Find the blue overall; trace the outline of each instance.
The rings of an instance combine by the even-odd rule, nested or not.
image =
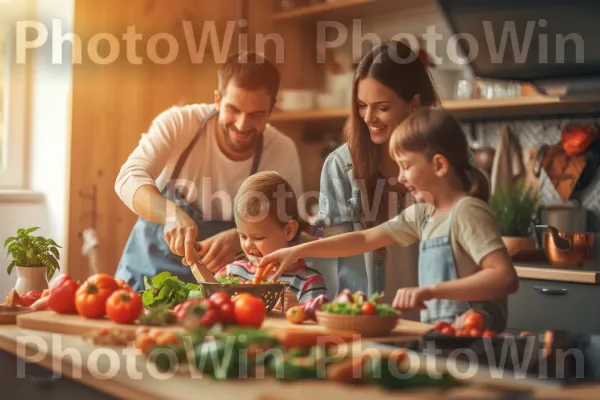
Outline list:
[[[144,289],[144,276],[151,278],[161,272],[167,271],[186,282],[196,282],[190,268],[182,264],[182,257],[174,254],[170,249],[164,235],[164,225],[155,224],[140,217],[134,225],[115,274],[115,278],[122,279],[130,285],[134,290],[139,291]],[[204,240],[221,232],[235,228],[235,221],[211,220],[205,220],[199,210],[189,204],[178,191],[167,184],[161,192],[163,196],[176,204],[194,220],[198,227],[197,241]],[[188,146],[182,153],[173,171],[170,182],[175,182],[192,149],[203,132],[209,119],[217,114],[217,110],[213,110],[203,121],[198,131]],[[256,174],[261,159],[263,143],[261,134],[251,169],[250,175]]]
[[[431,238],[426,240],[422,240],[419,245],[419,260],[418,265],[419,287],[425,287],[439,283],[458,279],[457,269],[454,260],[451,242],[451,235],[452,219],[456,205],[452,209],[449,216],[448,231],[446,235]],[[421,311],[420,316],[421,322],[426,323],[434,324],[439,321],[451,323],[459,316],[467,311],[471,306],[468,302],[442,299],[433,299],[425,302],[427,309]],[[421,224],[420,229],[422,238],[428,219],[427,217]]]

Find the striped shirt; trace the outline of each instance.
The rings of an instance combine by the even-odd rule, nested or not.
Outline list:
[[[295,294],[300,305],[322,294],[326,295],[327,291],[323,277],[318,271],[307,267],[304,261],[301,258],[296,264],[296,266],[288,269],[280,276],[279,281],[289,282],[288,289]],[[216,274],[217,276],[238,277],[242,279],[252,281],[256,273],[256,265],[247,260],[239,260],[225,266]]]

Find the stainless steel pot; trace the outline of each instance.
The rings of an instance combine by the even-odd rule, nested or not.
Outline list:
[[[542,225],[549,225],[554,227],[563,233],[587,233],[587,227],[588,213],[586,209],[577,204],[553,204],[540,207],[540,215],[539,219]]]

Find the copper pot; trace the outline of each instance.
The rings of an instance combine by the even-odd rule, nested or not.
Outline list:
[[[552,233],[548,232],[544,232],[543,237],[543,247],[547,257],[551,264],[557,266],[566,266],[579,267],[593,260],[594,255],[595,233],[568,233],[558,232],[559,239],[565,239],[569,242],[568,246],[562,247],[559,243],[558,247]]]

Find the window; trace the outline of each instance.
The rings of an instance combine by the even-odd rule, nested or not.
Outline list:
[[[14,36],[15,18],[0,18],[0,189],[24,189],[26,180],[26,159],[27,99],[27,65],[17,65],[14,60],[15,49]],[[14,1],[3,4],[0,0],[0,15],[20,15],[20,7]],[[4,12],[10,6],[9,13]]]

